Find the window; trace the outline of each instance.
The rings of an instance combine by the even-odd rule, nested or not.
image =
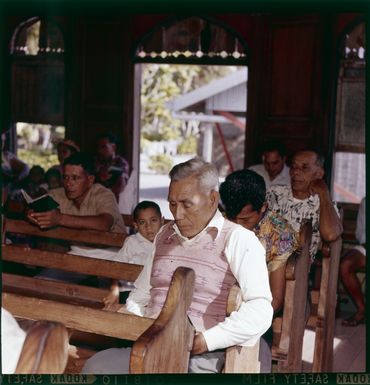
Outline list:
[[[56,142],[65,136],[64,118],[64,41],[62,32],[56,23],[39,17],[32,17],[18,25],[13,34],[10,44],[11,66],[11,106],[13,138],[16,139],[12,149],[20,158],[31,166],[40,165],[46,169],[52,165],[58,163],[56,155]]]
[[[362,198],[366,194],[365,187],[365,74],[366,70],[365,53],[365,24],[361,23],[354,28],[345,37],[341,50],[341,54],[337,88],[336,118],[335,135],[335,151],[333,167],[334,175],[333,182],[334,200],[342,202],[359,203]]]

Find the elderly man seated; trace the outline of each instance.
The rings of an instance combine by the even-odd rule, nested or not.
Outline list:
[[[313,228],[312,239],[310,250],[311,259],[313,260],[320,244],[321,240],[330,242],[336,240],[342,233],[342,224],[335,205],[331,199],[329,190],[323,178],[324,174],[324,159],[318,151],[312,149],[299,151],[293,156],[290,172],[291,185],[287,186],[277,185],[270,188],[267,192],[267,201],[270,208],[283,216],[290,224],[294,230],[298,232],[303,219],[311,219]]]
[[[216,373],[222,369],[224,360],[224,348],[235,345],[254,345],[258,339],[271,325],[272,315],[271,296],[265,259],[265,250],[253,232],[225,219],[219,211],[218,174],[214,166],[200,159],[193,159],[177,165],[170,172],[170,182],[168,198],[170,208],[175,220],[164,225],[157,235],[154,244],[153,254],[135,283],[136,289],[131,292],[126,304],[128,310],[136,314],[156,318],[164,303],[173,273],[177,267],[183,266],[194,269],[196,275],[193,299],[188,310],[188,314],[196,330],[188,372]],[[98,353],[88,360],[83,370],[86,373],[128,373],[128,349],[109,349]],[[239,310],[226,317],[226,306],[229,290],[236,281],[241,287],[243,301]]]

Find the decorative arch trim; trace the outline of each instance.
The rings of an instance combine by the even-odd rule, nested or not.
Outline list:
[[[134,53],[134,62],[151,62],[204,63],[225,64],[246,65],[248,61],[248,48],[243,38],[238,35],[233,29],[222,22],[208,17],[198,16],[187,16],[189,17],[173,18],[162,23],[152,29],[137,43]]]

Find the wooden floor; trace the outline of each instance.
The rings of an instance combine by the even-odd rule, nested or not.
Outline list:
[[[342,315],[342,318],[337,318],[334,341],[334,353],[333,372],[365,372],[366,366],[366,325],[362,324],[355,327],[346,327],[341,325],[342,319],[347,317],[347,315]],[[306,329],[304,337],[303,356],[303,372],[311,372],[312,368],[314,345],[314,331]]]

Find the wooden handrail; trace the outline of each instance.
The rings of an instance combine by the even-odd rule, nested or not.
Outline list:
[[[84,244],[105,246],[122,247],[124,241],[127,236],[126,234],[110,232],[105,232],[93,230],[78,230],[61,227],[43,230],[38,227],[23,220],[9,219],[5,219],[5,232],[35,236],[43,238],[51,238],[68,241],[74,243],[82,243]]]
[[[13,245],[2,245],[2,260],[30,265],[34,265],[42,267],[59,269],[67,271],[104,277],[115,279],[125,279],[129,281],[135,281],[143,267],[142,265],[130,264],[107,260],[98,259],[70,254],[46,251]]]
[[[155,321],[152,319],[123,313],[113,312],[54,301],[42,299],[4,292],[2,295],[2,306],[7,309],[10,313],[17,317],[33,320],[48,320],[62,323],[68,328],[74,329],[87,332],[134,341]]]

